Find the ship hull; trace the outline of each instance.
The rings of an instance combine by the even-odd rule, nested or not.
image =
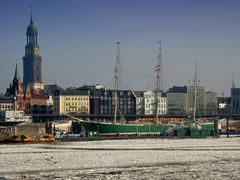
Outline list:
[[[86,136],[124,136],[143,135],[160,135],[167,130],[175,126],[171,125],[151,125],[131,124],[119,124],[101,123],[97,123],[91,122],[93,123],[73,123],[73,133],[75,133],[86,132]]]
[[[73,133],[79,134],[79,133],[83,134],[87,137],[123,137],[144,136],[164,136],[167,132],[176,127],[175,125],[167,124],[168,125],[161,124],[163,125],[153,125],[131,124],[120,124],[100,123],[96,123],[92,122],[86,123],[87,122],[78,123],[74,122],[76,123],[73,123]],[[200,129],[189,126],[180,127],[174,130],[170,135],[174,136],[185,137],[202,137],[214,135],[213,132],[214,129],[213,124],[207,125],[209,126],[203,125],[200,128]]]

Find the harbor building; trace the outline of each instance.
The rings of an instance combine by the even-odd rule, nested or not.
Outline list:
[[[135,96],[136,100],[136,114],[139,115],[144,115],[144,91],[133,91],[133,95]]]
[[[218,100],[217,104],[218,102],[218,114],[230,114],[231,112],[231,97],[218,97],[217,102]]]
[[[235,85],[235,81],[233,76],[232,84],[231,93],[231,112],[232,114],[236,114],[240,113],[240,88],[236,88]]]
[[[177,115],[191,115],[193,114],[194,102],[194,86],[187,86],[179,87],[173,86],[175,87],[170,88],[167,93],[167,110],[168,114]],[[198,115],[202,115],[206,114],[209,115],[213,115],[217,114],[218,107],[217,106],[217,93],[215,92],[209,91],[205,91],[205,87],[203,86],[197,86],[196,89],[196,114]]]
[[[14,99],[13,98],[5,97],[0,97],[0,112],[3,111],[13,111],[14,109]]]
[[[171,88],[170,88],[167,93],[167,108],[168,114],[177,115],[183,115],[187,113],[188,105],[187,87],[186,86],[180,87],[175,86]]]
[[[43,96],[44,95],[34,95],[34,93],[31,99],[31,113],[34,114],[52,114],[53,112],[54,107],[53,106],[54,102],[53,104],[53,99],[51,95],[47,95],[47,94]]]
[[[90,114],[90,95],[89,91],[70,90],[56,90],[53,97],[54,103],[54,113],[59,115],[70,114]]]
[[[19,110],[29,114],[30,113],[39,113],[43,114],[48,113],[52,113],[53,109],[53,101],[50,95],[48,95],[42,91],[40,95],[35,93],[37,92],[30,88],[30,84],[29,83],[25,84],[21,82],[21,80],[18,69],[18,65],[16,64],[14,76],[12,82],[9,87],[6,91],[5,96],[0,98],[0,102],[2,103],[1,108],[2,106],[1,110]]]
[[[117,103],[117,111],[119,115],[135,115],[136,113],[136,100],[131,90],[117,90],[117,98],[118,96]],[[113,90],[102,90],[104,91],[100,91],[100,106],[99,104],[100,110],[100,114],[103,115],[112,115],[114,114],[115,104],[115,91]]]
[[[80,90],[88,90],[90,93],[91,110],[91,114],[96,115],[114,115],[115,103],[115,90],[108,89],[101,85],[97,84],[98,85],[93,85],[89,86],[85,85],[77,89]],[[122,116],[127,115],[135,115],[136,113],[136,98],[132,91],[130,90],[117,90],[117,114]]]
[[[217,94],[216,92],[206,91],[204,97],[204,114],[211,115],[216,115],[218,110],[217,103]]]
[[[19,122],[32,123],[32,117],[30,115],[26,115],[23,111],[1,111],[0,114],[0,122]]]
[[[100,113],[100,99],[101,91],[104,91],[106,89],[103,85],[99,84],[95,84],[97,85],[85,85],[78,88],[77,89],[77,90],[84,91],[89,91],[90,95],[90,114],[95,115],[99,115]]]
[[[240,113],[240,88],[238,88],[232,87],[231,90],[231,110],[232,114],[236,114]]]
[[[167,114],[167,110],[166,97],[163,93],[159,93],[158,99],[158,103],[157,103],[157,99],[156,97],[156,93],[152,91],[146,91],[144,94],[144,106],[145,110],[144,114],[147,115],[156,115],[154,114],[162,115]],[[155,105],[158,104],[158,106],[158,108],[155,107],[157,106]],[[157,113],[156,111],[157,108],[158,111]]]
[[[203,115],[204,113],[204,103],[205,87],[203,86],[196,86],[196,114],[199,115]],[[194,105],[194,91],[195,87],[193,86],[188,86],[187,89],[188,102],[188,106],[187,113],[189,114],[193,114],[194,108],[193,109]]]
[[[18,69],[18,65],[16,64],[14,76],[12,83],[11,82],[9,88],[7,88],[4,98],[13,101],[13,110],[20,110],[29,113],[31,112],[31,99],[32,95],[31,93],[29,84],[27,84],[23,85],[21,81]]]

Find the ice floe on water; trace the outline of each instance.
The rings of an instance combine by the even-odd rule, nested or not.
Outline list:
[[[204,139],[144,139],[91,141],[71,142],[59,142],[43,144],[16,144],[0,145],[0,177],[8,179],[240,179],[240,138],[208,138]]]

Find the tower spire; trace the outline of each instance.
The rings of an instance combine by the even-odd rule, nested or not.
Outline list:
[[[17,62],[16,63],[15,72],[14,76],[14,80],[20,80],[20,75],[19,74]]]
[[[30,23],[27,27],[26,38],[25,55],[23,58],[23,81],[25,84],[29,82],[30,83],[42,83],[42,67],[41,63],[42,59],[40,55],[39,54],[38,35],[37,27],[33,20],[32,6],[30,4],[29,8],[30,12]]]
[[[235,88],[235,84],[234,73],[233,73],[232,86],[232,88]]]
[[[33,20],[32,11],[32,5],[28,6],[30,7],[31,16],[30,20],[30,24],[33,24]]]

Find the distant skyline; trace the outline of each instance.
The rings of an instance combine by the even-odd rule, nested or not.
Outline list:
[[[22,69],[27,27],[30,21],[30,4],[33,8],[33,19],[38,29],[38,42],[42,58],[43,83],[48,84],[57,84],[63,87],[89,85],[99,83],[109,88],[113,87],[114,68],[116,60],[116,41],[120,42],[121,53],[122,89],[145,90],[154,90],[156,82],[154,69],[156,65],[159,48],[158,40],[162,42],[163,87],[166,90],[174,85],[179,86],[188,85],[189,80],[194,80],[194,64],[198,60],[198,76],[200,80],[199,85],[203,85],[208,89],[217,92],[219,97],[224,92],[225,96],[229,96],[234,72],[236,87],[240,87],[240,81],[239,77],[240,71],[239,65],[240,53],[240,1],[236,0],[227,1],[223,0],[146,0],[72,0],[46,1],[48,0],[22,1],[14,1],[2,0],[0,4],[0,92],[5,93],[6,89],[13,78],[16,60],[19,66],[21,79],[23,78]]]

